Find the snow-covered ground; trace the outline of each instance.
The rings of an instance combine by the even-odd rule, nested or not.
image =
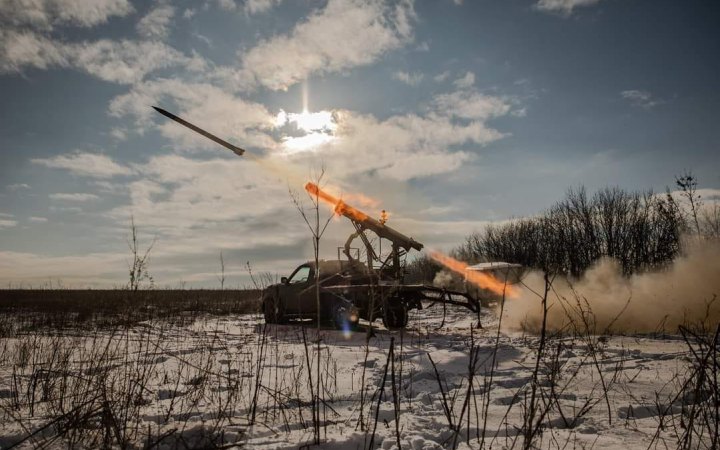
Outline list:
[[[700,406],[706,395],[683,386],[695,357],[680,336],[549,336],[542,345],[543,359],[536,365],[540,337],[497,330],[497,317],[489,310],[482,314],[482,329],[473,328],[478,317],[463,309],[437,306],[413,313],[408,331],[388,331],[379,326],[367,345],[365,328],[351,333],[322,328],[319,349],[313,324],[266,326],[260,316],[196,317],[183,324],[143,323],[128,330],[26,334],[0,339],[0,446],[67,448],[112,446],[176,448],[218,447],[293,448],[314,442],[312,387],[320,380],[320,440],[323,448],[401,447],[416,449],[449,448],[523,448],[529,440],[534,448],[587,448],[620,449],[675,447],[686,429],[680,427],[681,410]],[[692,447],[711,448],[707,435],[691,442]],[[392,341],[394,358],[388,358]]]

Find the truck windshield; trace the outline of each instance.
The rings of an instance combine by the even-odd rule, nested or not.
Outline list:
[[[310,274],[310,267],[306,266],[301,266],[303,267],[298,268],[295,272],[291,277],[288,284],[302,283],[307,281]]]

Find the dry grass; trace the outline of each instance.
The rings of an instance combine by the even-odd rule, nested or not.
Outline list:
[[[5,324],[6,333],[0,341],[0,422],[3,448],[20,447],[218,448],[257,444],[256,437],[286,438],[296,445],[311,444],[318,434],[326,442],[329,429],[358,430],[364,436],[359,445],[370,448],[390,439],[397,448],[412,448],[406,433],[407,415],[428,406],[419,404],[415,383],[430,375],[439,389],[428,393],[440,419],[444,414],[448,429],[439,442],[447,449],[462,444],[474,448],[583,448],[577,434],[589,417],[606,417],[607,425],[631,428],[641,415],[654,410],[658,430],[647,438],[650,448],[718,448],[718,329],[716,323],[687,324],[676,338],[687,342],[686,361],[652,400],[632,397],[637,377],[629,352],[610,347],[611,336],[595,328],[592,314],[578,298],[567,302],[577,320],[559,333],[541,329],[539,333],[511,339],[497,331],[468,329],[468,335],[455,335],[438,327],[392,333],[381,330],[371,339],[339,340],[337,332],[305,326],[268,326],[255,314],[220,316],[215,313],[243,307],[229,300],[236,294],[203,303],[206,312],[198,312],[202,292],[184,293],[185,306],[173,305],[159,313],[170,293],[161,291],[154,299],[144,297],[154,315],[151,319],[138,313],[127,320],[128,306],[112,306],[93,315],[116,314],[124,320],[60,322],[39,323],[33,318],[47,300],[35,298],[24,310],[10,309],[21,325]],[[430,358],[430,346],[451,345],[468,356],[463,370],[453,372],[446,364]],[[336,363],[343,346],[353,347],[361,362],[351,374]],[[497,371],[509,348],[523,349],[512,377]],[[619,418],[616,397],[621,393],[634,401]],[[62,306],[87,305],[81,294],[68,294]],[[545,291],[536,300],[545,304],[552,293],[550,278]],[[353,376],[351,391],[343,390],[341,376]],[[4,308],[13,308],[19,298],[3,299]],[[417,362],[423,353],[429,362],[424,368]],[[95,324],[89,331],[80,324]]]

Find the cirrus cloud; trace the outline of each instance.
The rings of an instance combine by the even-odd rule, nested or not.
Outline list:
[[[621,97],[630,102],[634,106],[648,110],[664,103],[664,101],[655,97],[648,91],[632,89],[634,90],[625,90],[620,93]]]
[[[593,5],[599,3],[601,0],[538,0],[535,6],[538,10],[557,13],[567,16],[571,15],[576,7],[584,7]]]
[[[55,193],[48,196],[52,200],[72,201],[85,202],[90,200],[94,200],[99,198],[96,194],[82,193]]]

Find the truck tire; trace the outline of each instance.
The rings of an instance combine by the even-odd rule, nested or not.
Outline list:
[[[383,308],[383,323],[387,329],[398,329],[406,327],[408,320],[408,312],[407,307],[403,304],[390,306],[386,305]]]
[[[266,324],[277,324],[282,323],[283,317],[283,312],[281,307],[281,303],[277,297],[272,295],[264,298],[263,304],[263,312]]]

